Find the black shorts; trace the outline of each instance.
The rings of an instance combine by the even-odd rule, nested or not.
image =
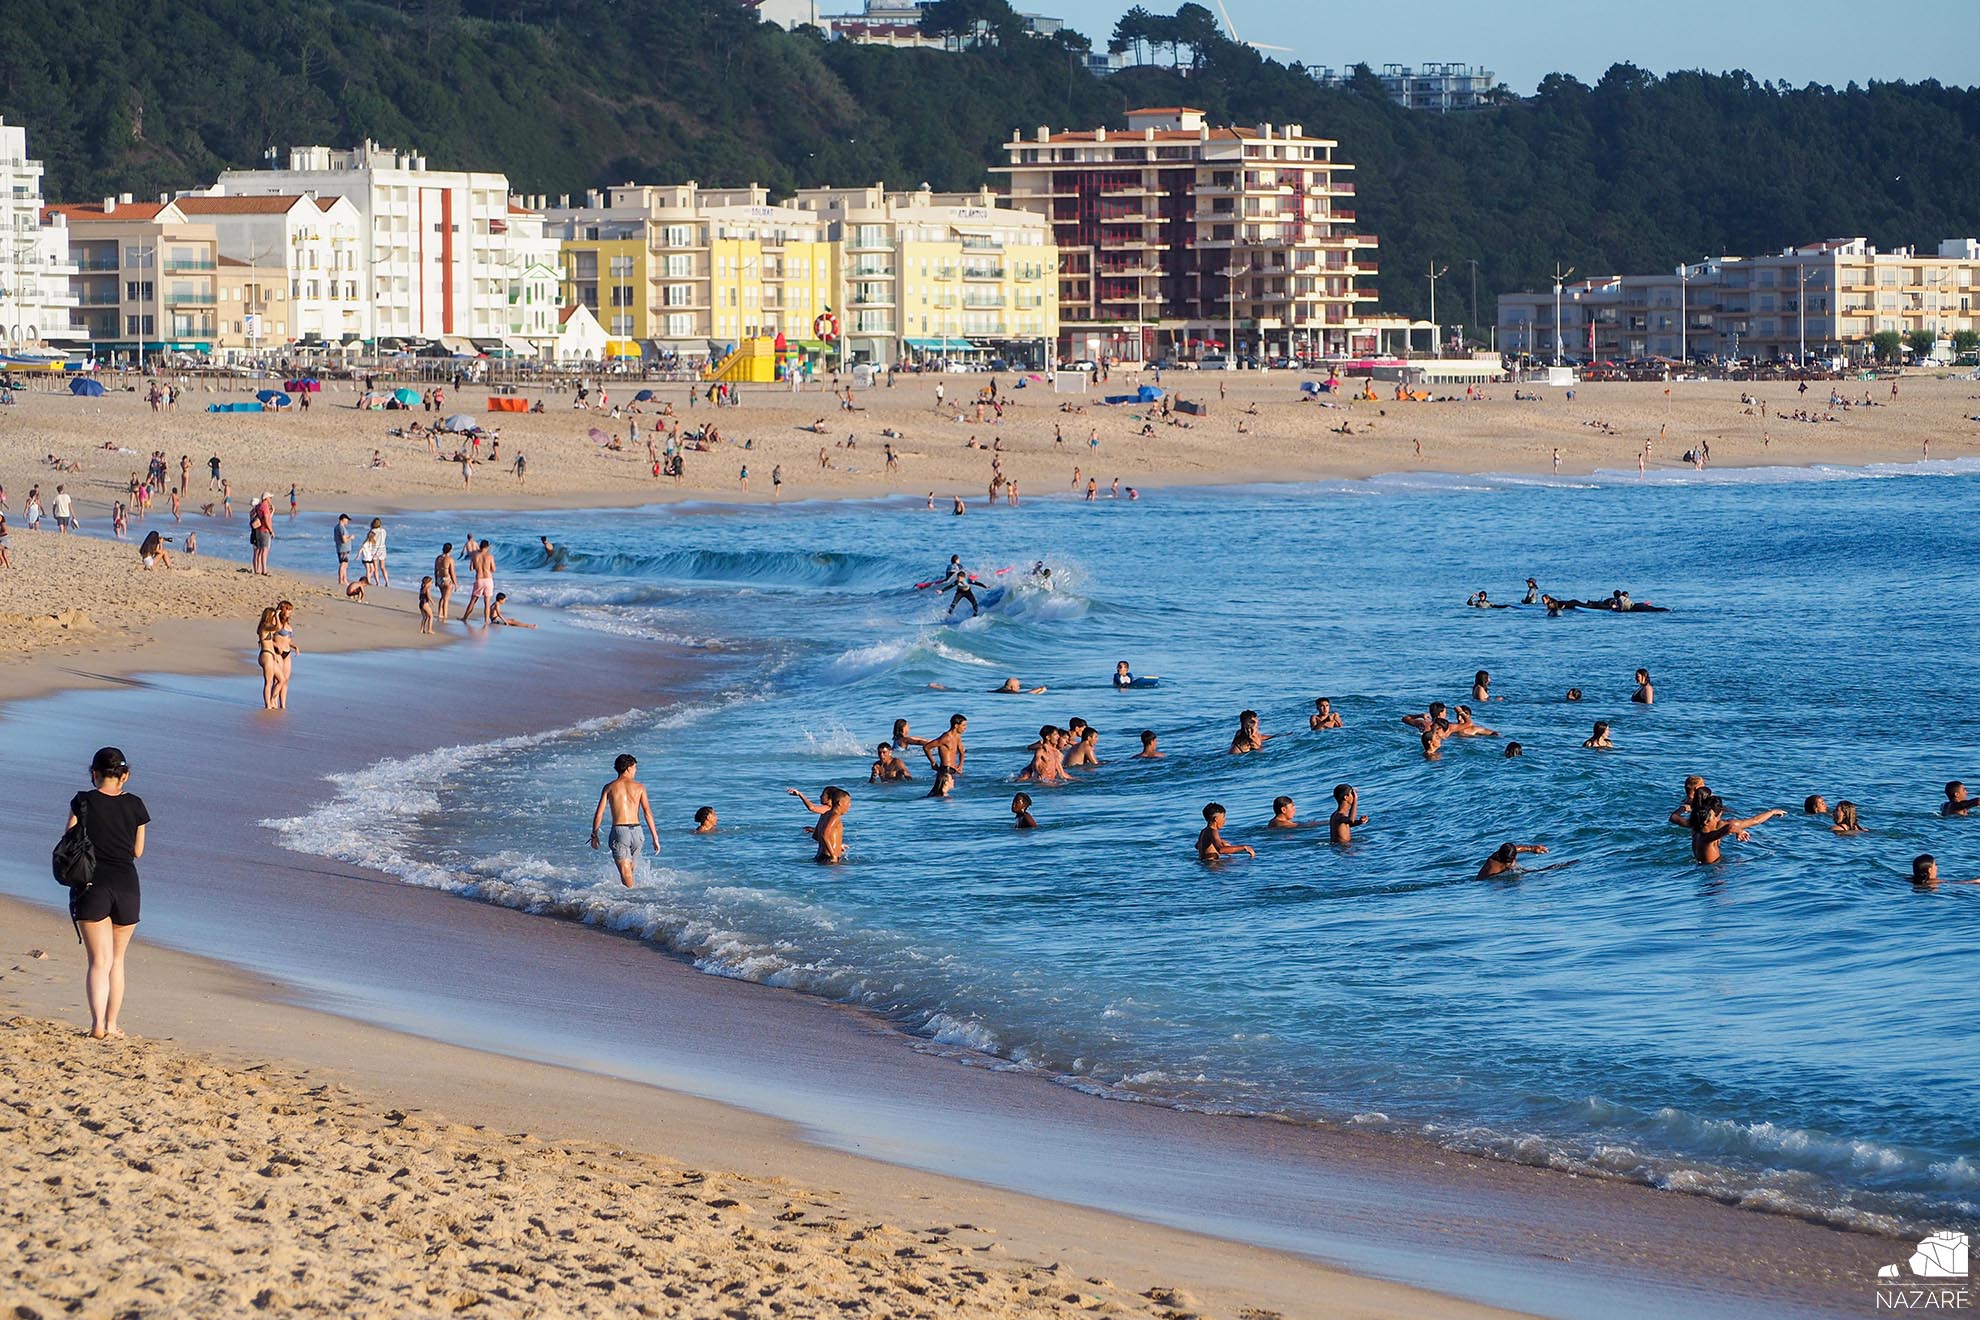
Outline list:
[[[72,920],[82,922],[109,919],[116,926],[136,925],[140,918],[140,889],[136,877],[125,880],[93,883],[87,890],[72,892],[70,906]]]

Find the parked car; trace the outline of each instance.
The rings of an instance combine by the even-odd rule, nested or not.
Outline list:
[[[1062,363],[1059,369],[1071,372],[1081,372],[1090,374],[1097,371],[1097,363],[1090,359],[1078,359]]]
[[[1229,370],[1233,368],[1230,360],[1225,354],[1210,354],[1199,357],[1197,364],[1200,370]]]

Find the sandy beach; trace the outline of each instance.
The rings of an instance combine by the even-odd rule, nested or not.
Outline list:
[[[276,1002],[269,984],[202,960],[147,947],[140,956],[150,1038],[92,1043],[64,1020],[81,964],[74,947],[10,942],[1,959],[0,1128],[8,1262],[0,1268],[0,1295],[22,1315],[166,1310],[185,1317],[247,1314],[743,1315],[1271,1317],[1281,1315],[1481,1317],[1508,1314],[1297,1260],[806,1147],[786,1126],[646,1087],[414,1039]],[[61,935],[60,925],[0,899],[9,932]],[[88,1213],[107,1199],[117,1206],[118,1232],[98,1232]]]
[[[1484,1308],[1319,1265],[1305,1255],[1248,1247],[823,1148],[794,1125],[657,1087],[422,1039],[295,1007],[296,987],[162,950],[152,937],[199,947],[163,922],[140,938],[144,1041],[101,1050],[74,1034],[80,959],[59,917],[1,900],[0,1001],[11,1014],[0,1120],[15,1151],[4,1178],[18,1263],[4,1277],[7,1300],[57,1313],[75,1304],[157,1306],[194,1316],[276,1311],[707,1314],[1042,1315],[1484,1315]],[[528,484],[489,463],[463,488],[458,468],[385,431],[422,415],[352,412],[334,388],[307,415],[207,416],[197,387],[175,413],[154,416],[136,394],[89,400],[30,393],[0,417],[0,457],[15,566],[0,572],[0,703],[95,684],[137,699],[131,675],[233,673],[252,685],[252,614],[279,595],[298,601],[307,655],[418,645],[409,592],[347,603],[324,574],[255,578],[208,554],[171,573],[142,570],[132,544],[26,531],[20,513],[30,484],[53,490],[47,453],[85,465],[66,480],[96,528],[148,449],[192,456],[194,509],[213,453],[235,483],[237,522],[184,515],[206,539],[245,540],[245,506],[255,492],[300,486],[304,510],[345,509],[357,519],[399,510],[625,506],[671,499],[767,500],[771,468],[784,467],[783,499],[963,495],[982,517],[994,442],[1026,499],[1071,497],[1071,470],[1144,488],[1430,471],[1550,471],[1632,470],[1647,440],[1660,470],[1703,441],[1717,466],[1897,463],[1980,454],[1980,385],[1959,378],[1839,388],[1883,405],[1806,423],[1747,415],[1738,384],[1607,385],[1515,403],[1504,385],[1483,402],[1363,403],[1337,410],[1294,401],[1298,377],[1285,373],[1227,380],[1172,374],[1163,384],[1210,407],[1209,417],[1140,437],[1141,412],[1025,389],[1000,425],[936,411],[934,377],[858,394],[860,413],[840,414],[828,393],[751,392],[740,409],[685,408],[685,387],[661,387],[687,426],[713,421],[726,439],[713,453],[689,452],[686,481],[654,481],[640,443],[612,453],[584,435],[656,419],[575,411],[553,394],[546,415],[500,417],[503,455],[528,454]],[[1575,1260],[1764,1293],[1811,1314],[1848,1295],[1890,1244],[1691,1198],[1461,1161],[1492,1195],[1556,1208],[1505,1232],[1512,1272]],[[334,726],[353,769],[382,754],[539,729],[653,698],[667,678],[642,664],[633,688],[572,680],[554,705],[529,699],[567,672],[546,658],[509,666],[480,655],[465,672],[487,705],[434,717],[422,714],[405,664],[384,675],[367,742],[332,715],[298,723],[298,753],[318,759]],[[313,869],[315,938],[359,966],[392,955],[352,937],[378,877]],[[179,848],[213,852],[202,920],[224,920],[250,867],[267,867],[258,827],[242,822]],[[86,1242],[47,1229],[99,1194],[133,1207],[140,1233]],[[240,728],[188,719],[146,731],[213,740],[213,761],[231,758]],[[224,812],[234,780],[204,769],[190,776],[206,810]],[[1492,1209],[1440,1207],[1444,1225],[1471,1223],[1492,1233]],[[0,819],[17,841],[47,832],[22,809]],[[1740,1312],[1750,1295],[1714,1293],[1699,1314]],[[1804,406],[1777,384],[1763,387],[1771,414]],[[506,969],[520,946],[491,936],[483,954]],[[393,894],[443,921],[445,896]],[[640,987],[652,970],[629,961],[613,984]],[[985,377],[941,377],[949,403]],[[1422,1217],[1390,1188],[1385,1215]],[[600,671],[633,654],[625,647],[590,656]],[[447,405],[480,416],[480,391]],[[624,943],[587,929],[554,938]],[[99,458],[105,435],[131,453]],[[412,563],[435,547],[401,545]]]

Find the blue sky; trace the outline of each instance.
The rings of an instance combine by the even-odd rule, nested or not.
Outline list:
[[[1560,70],[1592,83],[1611,64],[1626,60],[1658,73],[1687,68],[1744,69],[1760,79],[1842,86],[1850,81],[1935,79],[1962,85],[1980,84],[1980,0],[1911,0],[1879,5],[1853,0],[1802,0],[1798,3],[1742,3],[1738,0],[1671,0],[1621,5],[1600,0],[1520,0],[1494,5],[1471,0],[1412,0],[1384,5],[1350,4],[1335,0],[1224,0],[1242,38],[1292,47],[1292,53],[1267,52],[1275,59],[1336,66],[1443,61],[1483,64],[1516,92],[1529,93],[1544,74]],[[1018,9],[1061,16],[1101,46],[1130,0],[1018,0]],[[1150,11],[1172,13],[1180,0],[1141,0]]]

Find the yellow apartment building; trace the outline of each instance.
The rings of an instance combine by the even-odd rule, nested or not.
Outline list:
[[[76,300],[73,327],[87,333],[93,354],[137,360],[161,353],[211,353],[218,336],[218,238],[213,224],[191,223],[172,203],[137,203],[127,194],[93,203],[46,207],[44,216],[62,215],[70,228]]]

